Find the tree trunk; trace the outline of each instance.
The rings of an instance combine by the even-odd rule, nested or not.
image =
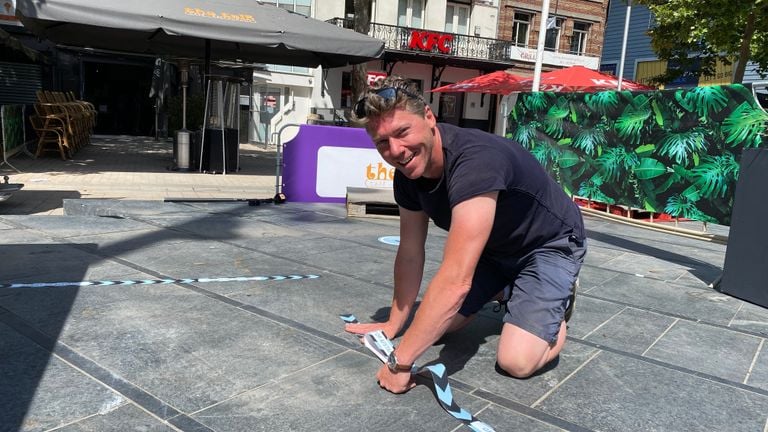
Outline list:
[[[353,105],[364,94],[367,89],[367,63],[363,63],[352,66],[351,80],[352,96]],[[359,33],[368,34],[370,27],[370,0],[354,0],[354,30]]]
[[[754,9],[749,12],[741,43],[739,54],[734,71],[733,79],[733,83],[743,83],[746,66],[751,56],[750,43],[755,31],[755,13]]]

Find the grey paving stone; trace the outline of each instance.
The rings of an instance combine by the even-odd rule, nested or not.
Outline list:
[[[110,410],[127,402],[123,397],[111,391],[32,342],[1,322],[0,323],[0,391],[0,431],[45,431],[77,420],[90,415]]]
[[[768,391],[768,342],[764,338],[760,349],[748,378],[746,384]]]
[[[621,224],[606,225],[602,230],[592,230],[588,227],[588,237],[593,244],[598,243],[607,247],[622,251],[650,256],[672,263],[687,265],[691,267],[709,266],[722,267],[725,250],[724,245],[693,239],[678,236],[673,234],[657,232],[640,228],[626,226]]]
[[[727,326],[740,307],[741,301],[721,294],[713,290],[669,286],[668,283],[648,278],[642,278],[631,275],[620,275],[603,285],[590,290],[589,294],[608,300],[612,300],[627,303],[637,307],[686,317],[693,320],[702,320]]]
[[[238,301],[284,316],[330,334],[340,333],[343,329],[343,322],[339,319],[340,314],[352,313],[364,322],[368,322],[375,316],[388,316],[392,298],[392,288],[385,287],[331,274],[325,274],[317,279],[275,282],[255,284],[250,288],[231,294],[230,297]]]
[[[56,430],[58,432],[95,432],[114,431],[171,432],[176,430],[132,404],[126,404],[107,412],[99,413],[72,424],[66,426]]]
[[[743,302],[742,306],[729,325],[732,327],[749,331],[768,336],[768,308],[766,308],[749,303]]]
[[[562,431],[566,430],[559,427],[535,418],[524,415],[511,410],[505,409],[497,405],[492,405],[483,410],[478,414],[482,419],[486,423],[493,426],[497,432],[506,431],[546,432]],[[464,427],[456,430],[464,432]]]
[[[55,237],[64,238],[86,234],[93,235],[106,233],[130,231],[146,229],[146,224],[128,219],[118,219],[102,217],[90,217],[74,216],[70,217],[54,216],[38,216],[24,219],[22,223],[26,226],[32,229],[41,231]]]
[[[645,256],[632,253],[625,253],[601,265],[604,268],[617,268],[628,273],[641,275],[645,277],[668,281],[677,279],[681,276],[689,271],[687,267],[672,263],[653,257]]]
[[[193,213],[200,212],[197,209],[180,203],[168,203],[160,201],[142,200],[131,200],[97,199],[67,199],[63,200],[63,210],[65,215],[76,216],[112,216],[176,214],[188,212]]]
[[[292,279],[259,281],[261,280],[241,281],[234,280],[221,282],[213,281],[200,281],[192,283],[196,287],[219,294],[230,296],[242,293],[242,299],[253,295],[252,291],[260,292],[263,286],[270,293],[276,292],[280,295],[286,294],[294,298],[323,285],[326,281],[327,271],[304,264],[272,257],[256,254],[249,258],[223,263],[208,267],[204,266],[200,268],[211,272],[203,279],[210,278],[280,276],[296,275],[301,276],[320,276],[320,279]],[[260,301],[262,299],[258,296],[252,300]]]
[[[760,344],[761,338],[703,324],[684,321],[678,321],[658,342],[651,347],[645,355],[671,364],[706,373],[740,383],[744,380],[749,370],[752,361]]]
[[[298,214],[291,218],[277,217],[268,220],[275,224],[286,227],[294,228],[302,231],[316,233],[328,236],[347,238],[348,237],[371,235],[373,233],[381,233],[381,235],[397,235],[399,225],[397,220],[385,220],[366,218],[348,218],[343,215],[315,214],[303,212]]]
[[[251,207],[242,202],[176,203],[81,200],[82,211],[125,218],[59,216],[49,228],[38,216],[0,216],[1,281],[152,279],[157,273],[174,277],[244,276],[274,273],[317,273],[322,277],[310,280],[196,283],[192,286],[169,285],[31,289],[22,291],[0,290],[0,315],[4,307],[97,365],[159,398],[166,406],[201,415],[216,431],[273,429],[328,430],[340,423],[342,430],[365,430],[364,420],[375,430],[464,430],[461,425],[440,409],[432,394],[423,385],[404,396],[392,396],[378,389],[373,378],[379,361],[358,352],[344,352],[356,338],[345,333],[338,313],[354,313],[362,321],[386,319],[391,302],[392,268],[396,247],[377,242],[379,235],[399,235],[398,221],[347,217],[344,205],[292,203]],[[502,376],[494,368],[502,315],[488,304],[465,330],[442,338],[423,355],[423,362],[444,362],[455,383],[459,403],[499,430],[557,430],[557,426],[604,430],[704,430],[763,430],[765,421],[768,368],[764,340],[759,356],[742,354],[744,332],[726,341],[704,334],[697,352],[698,333],[666,335],[686,341],[679,357],[693,359],[680,366],[667,357],[637,358],[661,327],[680,316],[764,335],[767,311],[705,287],[721,270],[725,247],[585,217],[591,236],[575,314],[569,325],[569,340],[556,367],[525,381]],[[87,405],[68,422],[70,430],[124,430],[135,425],[139,428],[170,428],[138,407],[132,403]],[[447,233],[430,225],[423,290],[439,266]],[[744,387],[732,386],[680,371],[679,367],[730,379],[755,360]],[[709,363],[696,370],[693,360],[728,348],[740,356],[735,365]],[[637,268],[657,270],[646,279],[633,276]],[[75,245],[55,245],[55,236],[64,236]],[[351,403],[334,396],[349,389]],[[64,407],[69,395],[51,394]],[[278,413],[291,418],[287,426],[278,422]],[[173,422],[178,427],[196,429],[188,422]],[[6,258],[7,247],[15,248],[15,258]],[[92,219],[99,229],[90,231],[87,221]],[[13,356],[20,364],[30,353]],[[706,411],[701,423],[695,423],[701,409]]]
[[[34,244],[49,243],[52,241],[50,237],[40,233],[31,231],[24,229],[12,228],[14,229],[3,230],[2,237],[2,245],[25,244]]]
[[[448,431],[461,424],[442,409],[427,386],[420,385],[403,395],[394,395],[380,389],[375,380],[375,373],[382,363],[371,357],[353,352],[348,352],[324,362],[282,378],[193,415],[195,419],[219,432],[236,431],[267,431],[278,430],[305,431],[358,431],[362,430],[379,431]],[[487,402],[457,390],[453,388],[454,397],[458,404],[470,412],[475,412],[487,406]]]
[[[107,254],[116,256],[126,251],[140,250],[145,246],[149,244],[163,243],[167,245],[177,244],[194,240],[199,240],[199,238],[182,233],[168,230],[161,230],[154,227],[149,227],[145,226],[146,229],[130,231],[109,233],[104,233],[96,235],[86,232],[84,234],[67,238],[72,243],[95,245],[95,250],[99,252],[103,255]]]
[[[516,379],[500,373],[495,368],[498,345],[498,332],[490,332],[476,335],[474,330],[472,338],[464,339],[461,344],[447,342],[441,349],[439,359],[443,360],[451,373],[451,377],[460,381],[510,400],[529,405],[556,387],[598,350],[574,341],[567,341],[554,368],[527,379]],[[423,356],[425,362],[429,361],[430,357]]]
[[[670,281],[672,284],[686,287],[707,288],[722,275],[722,270],[718,268],[703,268],[701,269],[697,269],[684,273],[677,279]]]
[[[625,306],[598,299],[591,298],[587,295],[577,295],[572,317],[568,324],[568,335],[581,338],[592,332],[614,316],[623,310]]]
[[[640,355],[657,340],[660,335],[674,323],[675,319],[659,314],[630,308],[626,308],[606,322],[599,328],[592,331],[586,336],[585,340],[619,350]]]
[[[154,279],[154,277],[136,270],[132,268],[115,262],[107,261],[99,261],[91,264],[84,268],[81,266],[61,270],[53,269],[49,272],[35,270],[35,271],[19,273],[7,273],[10,278],[1,282],[6,283],[40,284],[47,283],[55,284],[68,283],[110,281],[132,281],[148,279]],[[0,289],[0,297],[8,293]],[[20,289],[28,290],[40,288],[17,288]]]
[[[536,407],[548,413],[564,418],[592,430],[615,431],[721,431],[745,432],[763,431],[768,411],[768,397],[692,375],[632,358],[604,352],[592,360]]]
[[[176,231],[187,232],[191,234],[188,238],[195,238],[199,237],[247,243],[262,242],[270,242],[282,238],[298,240],[306,236],[302,231],[253,218],[241,217],[230,217],[226,215],[207,215],[201,215],[178,217],[149,217],[141,219],[152,223],[166,227]]]
[[[607,248],[589,239],[588,240],[588,251],[585,257],[584,264],[587,266],[599,267],[607,262],[616,258],[617,254],[621,253],[609,248]]]
[[[82,280],[89,266],[103,260],[99,257],[70,244],[42,243],[30,243],[28,244],[6,244],[2,245],[3,253],[3,258],[0,262],[0,279],[4,282],[36,282]],[[94,245],[80,244],[76,246],[93,249]]]
[[[584,293],[595,287],[606,283],[620,274],[619,272],[611,269],[606,269],[588,264],[584,264],[580,270],[579,279],[579,292]],[[593,251],[590,249],[588,255]]]
[[[393,278],[393,264],[396,251],[384,249],[378,247],[371,247],[358,245],[352,248],[337,251],[332,254],[315,254],[304,258],[307,264],[339,272],[343,274],[350,274],[362,280],[373,281],[383,281],[390,282]]]
[[[38,290],[3,299],[4,306],[35,326],[49,332],[61,328],[59,340],[80,353],[173,406],[187,412],[197,410],[263,384],[269,380],[298,370],[336,354],[343,349],[306,334],[173,285],[150,285],[126,287],[86,287],[78,289],[75,301],[63,296],[63,291],[47,292]]]
[[[294,259],[302,259],[308,256],[322,254],[332,254],[338,251],[354,248],[357,244],[345,239],[324,236],[314,233],[306,233],[298,232],[303,235],[296,235],[292,237],[281,237],[277,238],[272,241],[258,242],[250,242],[247,246],[269,254]],[[372,243],[371,246],[378,246]]]
[[[124,260],[143,268],[150,268],[159,273],[176,278],[209,277],[223,275],[237,275],[239,263],[245,261],[263,259],[264,255],[240,247],[213,240],[192,240],[180,243],[153,242],[149,238],[147,244],[119,252],[119,257]]]

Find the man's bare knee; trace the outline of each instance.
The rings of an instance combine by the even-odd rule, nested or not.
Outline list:
[[[498,366],[508,374],[516,378],[529,378],[538,368],[537,362],[528,361],[522,358],[506,355],[498,355],[497,360]]]

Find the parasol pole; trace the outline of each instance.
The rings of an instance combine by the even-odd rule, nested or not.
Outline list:
[[[550,2],[549,0],[543,0],[541,17],[539,25],[539,33],[537,46],[535,66],[532,87],[533,92],[539,91],[541,70],[542,69],[543,57],[546,35],[546,24],[548,19]]]
[[[626,51],[627,46],[628,32],[630,22],[631,8],[632,0],[627,0],[627,4],[625,22],[623,37],[621,54],[619,66],[617,90],[620,91],[622,87],[623,76]]]
[[[205,43],[205,50],[204,67],[205,71],[204,86],[207,89],[208,80],[211,74],[211,40],[206,38]]]

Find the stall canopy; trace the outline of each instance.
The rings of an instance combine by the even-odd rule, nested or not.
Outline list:
[[[615,77],[592,70],[582,66],[574,66],[540,74],[540,91],[565,92],[579,91],[584,92],[592,92],[617,89],[618,81]],[[506,71],[500,71],[476,77],[434,89],[433,92],[472,92],[506,94],[514,92],[532,92],[533,79],[514,75]],[[653,88],[626,79],[622,81],[622,90],[636,91],[641,90],[653,90]]]
[[[210,59],[279,64],[314,67],[320,65],[328,68],[360,63],[380,56],[383,52],[383,41],[321,21],[252,0],[16,0],[17,13],[24,26],[39,36],[64,45],[152,55],[206,59],[206,40],[209,44]]]

